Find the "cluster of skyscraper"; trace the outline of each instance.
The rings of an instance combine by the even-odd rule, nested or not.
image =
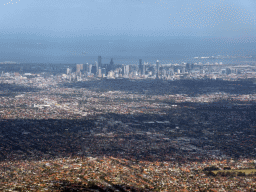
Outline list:
[[[110,71],[115,70],[113,58],[111,58],[110,64],[102,64],[102,57],[100,56],[98,56],[98,63],[96,60],[94,64],[76,64],[76,67],[74,68],[67,68],[67,75],[73,75],[73,78],[78,79],[81,77],[82,73],[86,75],[86,76],[103,77],[107,76],[107,75]],[[75,71],[75,73],[72,73],[72,71]]]
[[[77,80],[81,79],[81,76],[88,77],[92,77],[105,78],[103,77],[112,78],[137,78],[135,77],[144,78],[167,79],[171,78],[175,74],[185,74],[190,72],[195,69],[196,66],[199,70],[204,71],[201,65],[194,66],[194,64],[188,64],[190,63],[180,65],[176,64],[172,65],[168,64],[169,65],[161,65],[158,59],[155,64],[150,64],[145,62],[143,63],[141,58],[138,65],[134,64],[127,65],[121,64],[115,64],[112,57],[109,64],[102,64],[102,57],[98,55],[98,60],[93,64],[76,64],[76,67],[72,69],[70,68],[67,69],[67,75],[69,75],[71,79]],[[76,73],[72,73],[73,70]]]
[[[80,76],[81,78],[82,73],[87,76],[102,77],[108,77],[112,78],[119,77],[129,77],[130,73],[137,76],[145,76],[146,74],[146,66],[148,66],[148,63],[142,63],[142,59],[139,59],[139,66],[133,64],[129,65],[119,64],[115,65],[112,57],[109,64],[102,64],[102,57],[98,55],[98,60],[97,62],[96,60],[94,64],[76,64],[76,67],[72,69],[73,68],[67,68],[67,75],[73,75],[73,79],[79,79]],[[153,71],[152,75],[156,75],[156,78],[159,78],[159,62],[157,59],[156,66],[156,73],[155,70],[155,66],[153,69],[154,73]],[[73,74],[72,71],[76,71]]]

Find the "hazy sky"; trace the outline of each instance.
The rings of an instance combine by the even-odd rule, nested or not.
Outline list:
[[[153,55],[157,58],[164,57],[181,57],[189,55],[227,54],[256,55],[256,0],[250,0],[53,0],[0,0],[0,60],[11,60],[19,62],[86,62],[95,59],[98,54],[106,58],[116,57],[120,56],[134,58],[135,55],[144,59]]]
[[[1,35],[12,33],[19,34],[24,33],[39,36],[66,36],[70,37],[75,36],[96,36],[100,35],[105,36],[125,35],[134,37],[135,36],[212,36],[250,36],[255,34],[256,28],[256,1],[254,0],[170,0],[53,0],[1,0],[0,11]]]

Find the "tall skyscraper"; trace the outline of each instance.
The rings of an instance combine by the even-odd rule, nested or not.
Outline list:
[[[100,77],[102,77],[102,72],[101,68],[99,68],[97,76]]]
[[[92,72],[92,65],[91,63],[88,67],[88,73],[91,74]]]
[[[157,60],[156,63],[156,79],[159,79],[159,60]]]
[[[182,74],[185,74],[185,68],[182,68]]]
[[[125,65],[122,65],[122,76],[126,75],[125,74]]]
[[[70,75],[71,73],[71,68],[67,68],[67,75]]]
[[[125,68],[125,75],[128,76],[129,76],[129,65],[126,65]]]
[[[98,67],[101,68],[102,68],[102,60],[101,56],[98,56]]]
[[[113,66],[114,65],[113,58],[111,58],[110,65]]]
[[[112,70],[114,70],[114,64],[113,59],[112,57],[110,63],[107,68],[107,73]]]
[[[83,72],[84,68],[83,64],[80,64],[80,70],[82,70]]]
[[[102,68],[101,71],[103,77],[107,76],[106,75],[106,68]]]
[[[187,63],[186,66],[186,71],[189,72],[190,72],[191,68],[191,64],[189,63]]]
[[[144,76],[145,75],[146,67],[146,63],[144,62],[143,66],[142,75]]]
[[[76,64],[76,75],[80,74],[81,69],[81,65],[80,64]]]
[[[227,75],[231,74],[231,69],[230,68],[226,68],[226,73]]]
[[[95,61],[96,72],[95,75],[98,75],[99,69],[99,65],[97,61]]]
[[[142,59],[139,59],[139,70],[142,75],[143,71]]]
[[[92,72],[96,77],[97,75],[97,66],[93,65],[95,66],[92,66],[91,74]]]

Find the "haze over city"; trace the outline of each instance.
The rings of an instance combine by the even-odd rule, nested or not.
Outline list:
[[[256,8],[256,1],[252,0],[86,0],[44,0],[0,0],[0,191],[39,191],[144,192],[209,191],[213,192],[226,191],[256,191]]]
[[[2,1],[0,7],[1,37],[0,53],[2,53],[2,61],[9,60],[24,63],[70,63],[92,61],[94,56],[101,55],[109,60],[115,56],[121,63],[137,61],[139,56],[145,59],[154,56],[161,60],[168,60],[173,63],[177,59],[188,57],[215,55],[248,55],[255,54],[255,34],[256,30],[255,23],[255,1],[251,0],[240,1],[236,0],[200,1],[167,1],[153,0],[146,1],[138,0],[126,1],[109,0],[103,1],[98,0],[86,1],[41,1],[24,0],[14,1]]]

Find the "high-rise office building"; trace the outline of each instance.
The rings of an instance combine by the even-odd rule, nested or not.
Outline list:
[[[80,66],[80,71],[84,70],[83,69],[83,64],[79,64]]]
[[[144,76],[145,75],[146,67],[146,63],[144,62],[143,66],[142,75]]]
[[[92,65],[91,63],[88,67],[88,73],[91,74],[92,72]]]
[[[110,65],[113,66],[114,65],[113,58],[111,58]]]
[[[163,69],[162,72],[162,76],[165,77],[167,76],[167,72],[166,69]]]
[[[191,68],[191,64],[190,63],[186,63],[186,67],[185,68],[187,72],[190,72]]]
[[[67,68],[67,75],[70,75],[72,71],[71,72],[71,68]]]
[[[129,76],[129,65],[126,65],[125,68],[125,75],[128,76]]]
[[[101,68],[99,68],[98,73],[97,77],[98,75],[98,77],[102,77],[102,72]]]
[[[122,76],[126,75],[125,74],[125,65],[122,65]]]
[[[95,66],[92,66],[91,73],[93,73],[96,77],[97,73],[97,66],[93,65]]]
[[[102,60],[101,56],[98,56],[98,67],[101,68],[102,68]]]
[[[112,57],[110,63],[107,68],[107,73],[112,70],[114,70],[114,62]]]
[[[106,68],[102,68],[101,71],[103,77],[107,76],[106,75]]]
[[[76,64],[76,72],[79,72],[83,70],[83,64]]]
[[[88,72],[89,64],[87,63],[83,65],[83,70],[84,72]]]
[[[142,75],[143,71],[142,59],[139,59],[139,70]]]
[[[195,69],[194,68],[194,64],[192,62],[191,66],[191,70]]]
[[[156,63],[156,79],[159,79],[159,60],[157,60]]]
[[[230,68],[226,68],[226,75],[232,74],[230,73],[232,72]]]
[[[99,70],[99,66],[97,61],[95,61],[96,72],[95,75],[98,75]]]
[[[130,76],[129,75],[129,65],[123,65],[122,68],[122,75],[126,77]]]
[[[174,74],[174,70],[170,68],[168,72],[168,75],[173,76]]]
[[[81,69],[81,65],[80,64],[76,64],[76,74],[78,75],[80,73]]]

